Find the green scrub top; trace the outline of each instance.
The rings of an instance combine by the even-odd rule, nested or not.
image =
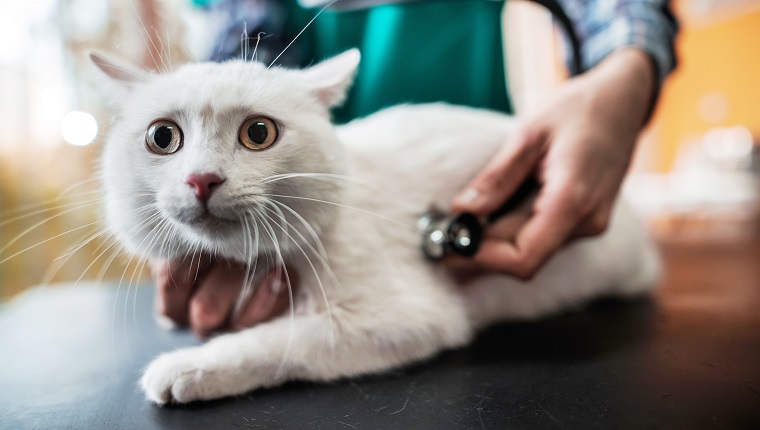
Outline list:
[[[385,107],[403,103],[448,102],[454,104],[512,112],[506,86],[502,43],[501,14],[504,2],[500,0],[422,0],[378,5],[364,9],[343,11],[325,10],[303,34],[306,58],[318,61],[338,54],[353,47],[360,48],[362,60],[353,86],[345,104],[334,112],[336,121],[343,122],[370,114]],[[293,30],[299,31],[318,11],[299,8],[299,17]]]

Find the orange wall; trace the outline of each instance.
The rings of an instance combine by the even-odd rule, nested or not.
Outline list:
[[[677,42],[679,66],[666,83],[652,125],[656,155],[653,168],[662,171],[671,168],[679,147],[683,142],[700,134],[713,127],[743,125],[749,128],[760,139],[760,9],[756,9],[726,18],[725,14],[711,23],[691,18],[685,13],[679,13],[682,29]]]

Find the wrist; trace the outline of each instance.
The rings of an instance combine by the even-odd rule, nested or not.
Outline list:
[[[625,90],[626,95],[648,111],[652,104],[657,92],[656,66],[647,53],[640,49],[633,47],[626,47],[612,53],[599,65],[601,73],[609,77],[620,89]]]
[[[643,127],[650,114],[657,92],[657,84],[655,67],[648,54],[638,48],[628,47],[614,52],[587,74],[588,78],[598,90],[598,95],[602,102],[600,108],[609,109],[618,106],[624,107],[623,112],[629,119],[628,123],[636,127],[636,131]]]

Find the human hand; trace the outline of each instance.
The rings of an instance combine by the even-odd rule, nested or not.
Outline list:
[[[526,279],[532,277],[560,246],[573,238],[598,235],[607,228],[613,205],[630,162],[638,133],[644,124],[654,95],[655,76],[651,61],[644,52],[631,48],[625,48],[614,53],[592,70],[563,84],[549,103],[524,118],[517,131],[485,167],[452,201],[452,210],[456,212],[468,211],[480,216],[492,213],[512,194],[529,175],[535,175],[542,186],[528,216],[513,215],[488,227],[478,253],[470,259],[454,258],[448,260],[449,265],[460,268],[475,268],[501,271]]]
[[[206,337],[216,331],[229,330],[236,331],[256,325],[282,313],[289,305],[289,285],[296,289],[298,283],[297,274],[291,271],[286,274],[285,270],[270,270],[264,278],[255,282],[253,294],[237,315],[232,314],[244,283],[247,265],[239,262],[226,260],[214,260],[204,255],[198,258],[170,262],[166,260],[154,261],[151,265],[151,273],[156,285],[156,306],[158,314],[167,318],[177,324],[190,327],[198,337]]]

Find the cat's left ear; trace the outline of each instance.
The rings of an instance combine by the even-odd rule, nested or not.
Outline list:
[[[302,71],[307,84],[311,87],[313,92],[320,101],[328,107],[333,107],[343,102],[347,94],[349,88],[353,82],[361,57],[359,50],[355,48],[347,51]]]
[[[131,89],[134,85],[148,80],[151,73],[126,62],[121,61],[101,52],[93,51],[89,51],[88,56],[93,64],[105,74],[106,79],[117,92],[125,92]]]

